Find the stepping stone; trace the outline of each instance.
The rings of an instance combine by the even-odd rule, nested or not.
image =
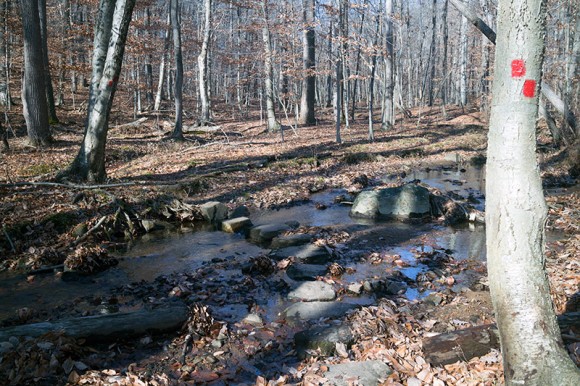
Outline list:
[[[202,204],[199,208],[204,219],[210,222],[217,222],[225,220],[227,217],[228,212],[228,208],[225,204],[215,201]]]
[[[323,276],[327,273],[328,269],[325,265],[301,264],[293,264],[287,268],[286,273],[291,279],[298,281],[311,281],[316,280],[316,277]]]
[[[330,284],[320,281],[310,281],[301,283],[296,289],[288,293],[287,298],[290,300],[296,300],[296,299],[304,301],[327,301],[334,300],[336,296],[336,293]]]
[[[307,244],[312,240],[312,236],[308,234],[295,234],[293,235],[279,236],[275,237],[272,241],[271,248],[274,249],[279,249]]]
[[[343,317],[349,311],[357,307],[357,305],[335,301],[329,302],[322,302],[316,301],[314,302],[302,302],[296,303],[287,308],[284,312],[285,318],[290,319],[311,320],[323,318],[334,318]]]
[[[310,264],[324,264],[329,262],[331,256],[326,248],[312,244],[307,244],[309,245],[295,246],[286,248],[275,251],[272,256],[280,260],[288,257],[293,256],[305,263]]]
[[[321,356],[333,356],[336,352],[336,343],[342,343],[348,348],[350,348],[354,342],[354,337],[349,327],[342,325],[340,326],[318,327],[296,333],[294,337],[295,345],[299,358],[304,359],[307,355],[307,350],[316,350]]]
[[[351,385],[354,383],[367,386],[375,386],[385,381],[392,371],[388,365],[381,361],[364,361],[360,362],[354,362],[330,365],[329,369],[323,376],[328,379],[329,384],[337,386],[346,386]]]
[[[223,221],[221,227],[222,231],[229,233],[241,232],[248,228],[252,226],[251,220],[247,217],[240,217],[227,220]]]
[[[283,232],[291,229],[290,225],[284,224],[268,224],[256,226],[250,229],[250,239],[256,242],[262,243],[271,241],[275,237]]]
[[[232,219],[234,219],[240,217],[248,217],[250,216],[250,212],[248,208],[247,207],[242,205],[237,207],[229,214],[229,218]]]

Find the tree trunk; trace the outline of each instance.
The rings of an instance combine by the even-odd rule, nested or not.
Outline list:
[[[382,131],[391,130],[394,126],[395,122],[394,95],[394,71],[395,73],[394,64],[393,23],[394,11],[393,0],[386,0],[386,21],[385,25],[386,43],[385,73],[384,96],[384,107],[381,128]]]
[[[375,138],[374,134],[373,117],[374,112],[373,108],[374,100],[374,89],[375,77],[378,54],[376,47],[377,47],[379,38],[380,21],[380,17],[378,14],[376,17],[376,25],[375,38],[372,49],[371,70],[369,85],[368,112],[368,139],[373,142]]]
[[[175,112],[175,119],[174,128],[170,138],[177,140],[183,140],[183,125],[182,121],[183,117],[183,105],[182,101],[183,95],[183,64],[181,42],[180,8],[179,4],[179,0],[171,0],[170,15],[172,30],[174,54],[175,76],[174,94]]]
[[[95,29],[94,48],[92,60],[92,74],[85,134],[79,152],[71,165],[59,175],[59,178],[70,177],[89,182],[101,182],[106,178],[105,165],[105,148],[108,129],[109,116],[118,82],[122,64],[126,40],[135,0],[100,0],[99,11]]]
[[[24,34],[24,76],[22,90],[23,113],[25,118],[28,132],[28,139],[33,146],[47,146],[52,142],[52,138],[49,127],[47,101],[46,97],[41,34],[39,14],[39,5],[38,0],[21,0],[22,19]]]
[[[42,55],[45,83],[45,88],[47,103],[49,124],[55,124],[59,122],[58,118],[56,114],[56,109],[49,62],[48,51],[47,19],[46,8],[46,0],[39,0],[39,16],[41,36],[42,46]]]
[[[199,120],[199,126],[205,126],[211,122],[211,114],[209,92],[208,61],[208,54],[211,31],[211,14],[212,0],[204,0],[204,32],[202,45],[198,59],[197,57],[199,73],[199,89],[201,108],[201,112]]]
[[[9,106],[8,81],[8,65],[7,61],[8,41],[6,34],[7,24],[6,15],[8,7],[7,1],[2,1],[0,4],[0,106]]]
[[[263,26],[262,27],[262,35],[265,53],[264,74],[265,79],[264,86],[265,84],[266,102],[267,128],[269,132],[277,132],[280,128],[280,123],[277,121],[275,113],[274,93],[273,76],[273,57],[270,39],[270,32],[268,22],[268,0],[263,0],[262,7]]]
[[[315,0],[303,0],[303,20],[304,24],[303,39],[303,62],[304,76],[301,99],[299,123],[306,126],[316,125],[315,108],[316,81],[315,68],[315,31],[314,27],[315,17]]]
[[[468,47],[467,26],[467,22],[466,18],[462,16],[461,18],[460,39],[460,83],[460,106],[465,107],[468,101],[467,94],[467,75]]]
[[[499,330],[507,385],[580,385],[580,374],[564,350],[550,294],[549,284],[544,267],[544,227],[547,213],[536,155],[536,121],[538,110],[538,88],[541,78],[545,29],[545,0],[500,0],[493,94],[489,134],[486,194],[486,225],[488,271],[492,298]]]
[[[435,97],[435,84],[436,61],[436,38],[437,16],[437,0],[433,0],[432,9],[432,34],[430,50],[429,57],[430,57],[429,64],[429,85],[428,94],[429,92],[428,106],[433,106]]]
[[[169,27],[171,23],[169,13],[168,11],[167,20],[167,24],[168,26],[165,32],[163,51],[161,55],[161,61],[159,69],[159,74],[158,85],[155,97],[154,108],[155,111],[159,111],[163,97],[163,92],[165,79],[167,74],[167,58],[169,47],[169,40],[170,36]]]
[[[7,132],[4,128],[2,124],[2,120],[0,118],[0,153],[4,152],[8,150],[9,150],[9,144],[7,138]]]

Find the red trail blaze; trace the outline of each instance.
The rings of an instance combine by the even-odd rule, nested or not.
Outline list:
[[[529,80],[525,80],[523,87],[523,94],[525,97],[532,98],[535,96],[536,90],[536,82],[535,80],[531,80],[527,79]]]
[[[512,73],[512,77],[514,78],[518,78],[523,77],[526,73],[526,69],[524,60],[518,59],[517,60],[513,60],[511,64]]]

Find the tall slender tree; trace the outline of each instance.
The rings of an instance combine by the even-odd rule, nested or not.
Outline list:
[[[45,90],[47,102],[49,124],[54,124],[59,122],[56,112],[55,100],[50,69],[48,47],[47,21],[46,0],[38,0],[40,28],[42,47],[42,55],[45,84]]]
[[[212,32],[212,0],[204,0],[204,25],[202,46],[197,59],[198,64],[199,84],[199,90],[201,109],[199,121],[199,126],[207,125],[211,120],[211,104],[209,95],[209,91],[208,60],[208,56],[211,32]]]
[[[316,124],[315,107],[316,80],[315,67],[316,63],[315,58],[316,53],[314,24],[315,20],[315,0],[303,0],[303,17],[304,27],[303,34],[303,68],[305,72],[302,88],[301,102],[299,122],[304,125],[309,126]]]
[[[273,74],[273,57],[268,16],[269,0],[262,0],[262,36],[265,54],[264,69],[264,81],[266,97],[266,103],[267,125],[268,131],[273,132],[279,131],[281,127],[279,122],[277,121],[275,113],[274,93]]]
[[[385,13],[385,33],[386,45],[384,93],[384,106],[381,130],[389,130],[393,128],[395,123],[394,94],[395,79],[394,75],[395,71],[394,64],[395,64],[394,55],[395,54],[394,47],[393,21],[394,13],[394,7],[393,0],[386,0]]]
[[[545,0],[499,0],[498,29],[488,149],[486,192],[486,226],[488,271],[492,299],[498,324],[507,385],[580,385],[580,374],[564,350],[550,294],[549,284],[544,267],[544,229],[547,213],[536,155],[536,124],[539,89],[541,83],[545,28]]]
[[[181,43],[181,33],[180,10],[179,0],[171,0],[170,15],[172,30],[174,54],[175,76],[174,94],[175,110],[175,119],[174,128],[171,137],[176,140],[183,140],[183,87],[183,59]]]

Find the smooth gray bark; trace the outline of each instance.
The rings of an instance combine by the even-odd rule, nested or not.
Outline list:
[[[299,123],[306,126],[311,126],[316,124],[315,107],[316,79],[315,70],[316,72],[315,52],[315,32],[314,28],[315,16],[315,0],[303,0],[303,20],[304,24],[303,39],[303,68],[305,73],[303,82],[300,109]]]
[[[486,193],[486,227],[488,272],[491,294],[499,330],[506,385],[580,385],[580,374],[564,349],[550,295],[549,283],[544,267],[544,229],[547,213],[536,155],[536,120],[538,112],[538,89],[541,79],[545,30],[545,0],[500,0],[499,8],[498,29],[488,150]],[[520,70],[522,63],[526,71]]]
[[[27,127],[28,135],[28,139],[31,145],[36,146],[47,146],[52,142],[52,138],[49,126],[47,102],[45,91],[45,81],[43,61],[41,31],[39,13],[39,4],[38,0],[21,0],[22,19],[24,35],[24,75],[22,89],[23,112]]]
[[[169,27],[171,23],[169,13],[168,11],[167,20],[167,24],[168,26],[165,32],[163,51],[161,55],[161,60],[159,70],[159,76],[157,90],[155,95],[154,110],[159,111],[163,97],[164,84],[166,76],[167,70],[167,57],[169,48],[170,38],[170,34]]]
[[[76,158],[66,170],[59,174],[59,178],[70,177],[83,181],[94,182],[101,182],[106,178],[105,165],[105,151],[108,128],[108,121],[122,66],[126,40],[135,0],[101,0],[99,6],[99,12],[95,28],[94,49],[92,60],[92,74],[86,125],[84,138]]]
[[[174,95],[175,111],[175,117],[174,128],[171,137],[176,140],[183,140],[183,60],[181,42],[181,35],[180,12],[179,0],[171,0],[170,13],[173,40],[175,75]]]
[[[209,124],[211,121],[211,107],[209,95],[208,59],[208,55],[211,31],[212,15],[212,0],[204,0],[204,25],[203,40],[201,49],[197,59],[198,64],[199,84],[199,91],[201,108],[201,112],[199,120],[199,125],[202,126]]]
[[[6,1],[2,1],[0,4],[0,106],[5,106],[9,107],[9,98],[10,100],[8,82],[8,67],[7,58],[8,48],[7,33],[6,35],[7,27],[7,23],[6,16],[8,5]]]
[[[467,19],[462,16],[461,18],[460,41],[460,83],[460,103],[462,107],[466,106],[468,102],[467,93],[468,93],[467,88],[467,75],[468,67],[467,63],[468,59],[468,48],[467,25]]]
[[[279,122],[277,121],[275,113],[274,93],[273,74],[273,56],[270,38],[270,31],[268,21],[268,0],[263,0],[262,5],[262,15],[263,21],[262,32],[262,36],[264,47],[265,56],[264,63],[264,81],[266,97],[267,128],[269,132],[275,132],[279,131],[281,127]]]
[[[394,57],[394,42],[393,25],[394,9],[393,0],[386,0],[385,30],[386,38],[385,76],[384,85],[384,98],[383,102],[384,106],[382,119],[381,130],[391,130],[394,126],[395,121],[394,94],[394,85],[395,87],[394,76],[395,70],[394,66],[395,62]]]

